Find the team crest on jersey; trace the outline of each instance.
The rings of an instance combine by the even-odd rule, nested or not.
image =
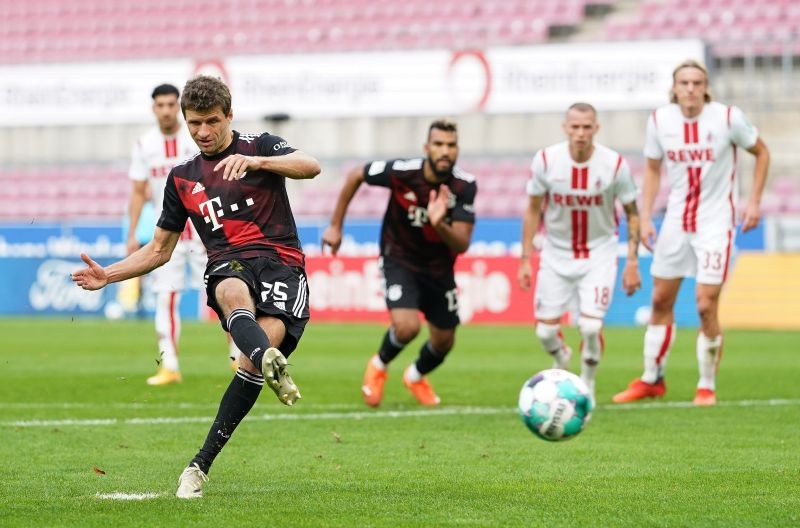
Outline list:
[[[398,284],[393,284],[388,287],[386,292],[387,298],[391,301],[398,301],[402,296],[402,285]]]
[[[416,202],[417,198],[413,191],[409,191],[403,195],[404,198],[411,202]]]
[[[456,205],[456,199],[457,201],[455,194],[450,193],[452,194],[449,195],[447,207],[450,209],[454,208]]]

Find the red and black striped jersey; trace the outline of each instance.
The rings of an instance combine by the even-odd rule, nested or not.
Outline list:
[[[366,183],[390,188],[391,194],[382,225],[380,246],[381,256],[394,260],[412,271],[438,277],[452,272],[456,255],[441,239],[428,220],[427,209],[430,191],[438,190],[439,184],[429,183],[424,177],[424,158],[372,161],[363,168]],[[452,175],[442,183],[448,186],[452,194],[446,219],[448,223],[455,221],[475,223],[474,203],[477,187],[474,176],[454,166]]]
[[[223,170],[213,171],[214,167],[224,158],[236,153],[251,156],[281,156],[295,151],[283,138],[267,133],[258,136],[241,134],[234,131],[231,146],[212,157],[201,153],[172,168],[166,181],[162,214],[157,224],[161,228],[177,232],[182,231],[187,218],[191,220],[207,250],[210,264],[223,259],[265,256],[274,258],[290,266],[304,266],[304,259],[285,185],[285,177],[266,171],[247,172],[240,180],[228,181],[222,179]]]

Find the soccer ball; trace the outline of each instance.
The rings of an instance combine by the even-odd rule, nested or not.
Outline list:
[[[564,370],[551,369],[538,372],[524,384],[519,395],[518,408],[523,423],[538,437],[548,441],[558,441],[570,439],[582,431],[589,420],[594,404],[589,390],[584,382],[576,375]]]

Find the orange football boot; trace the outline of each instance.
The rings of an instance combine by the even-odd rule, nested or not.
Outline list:
[[[155,386],[173,384],[179,383],[183,380],[180,372],[161,367],[155,375],[148,377],[146,381],[148,385]]]
[[[666,392],[666,387],[663,378],[652,384],[643,381],[638,377],[629,384],[627,389],[615,395],[611,400],[615,403],[625,403],[634,402],[642,399],[662,397]]]
[[[378,357],[376,353],[369,361],[364,375],[362,388],[361,389],[362,395],[366,404],[372,407],[378,407],[382,399],[384,385],[388,377],[387,370],[382,370],[375,366],[374,359]]]
[[[435,406],[440,403],[440,399],[436,394],[426,378],[423,377],[421,380],[415,382],[409,381],[405,375],[403,377],[403,383],[422,406]]]
[[[694,406],[714,406],[716,403],[716,396],[714,391],[710,389],[704,388],[698,388],[693,402]]]

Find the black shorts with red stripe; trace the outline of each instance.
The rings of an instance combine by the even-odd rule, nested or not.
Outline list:
[[[256,317],[267,316],[278,318],[285,324],[286,334],[282,344],[278,347],[287,358],[297,346],[309,319],[309,290],[304,269],[300,267],[288,266],[276,260],[265,257],[243,259],[217,260],[208,264],[204,277],[208,299],[207,304],[217,313],[224,331],[228,331],[225,317],[216,299],[215,291],[217,284],[224,279],[233,277],[241,280],[247,285],[256,306]]]

